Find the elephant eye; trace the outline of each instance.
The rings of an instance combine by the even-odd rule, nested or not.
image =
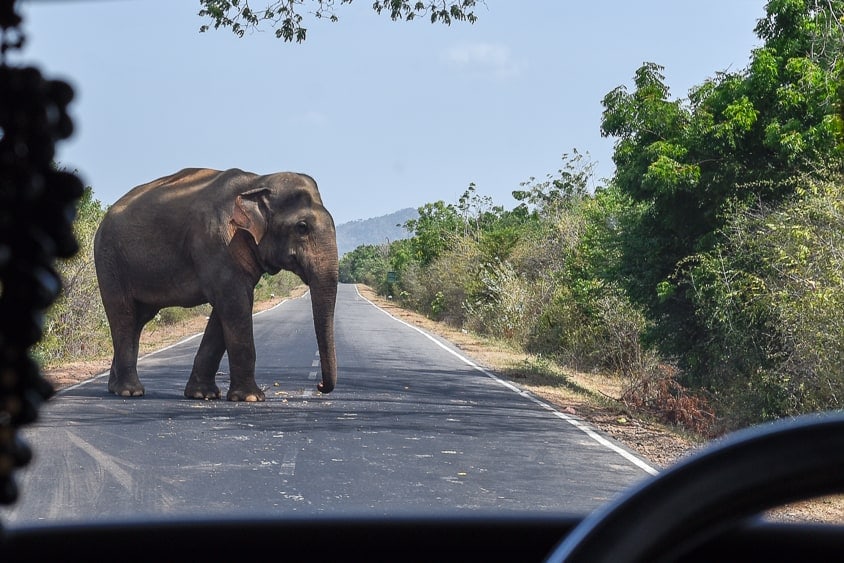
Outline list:
[[[309,225],[304,221],[300,221],[296,224],[295,229],[296,233],[300,235],[306,235],[309,231]]]

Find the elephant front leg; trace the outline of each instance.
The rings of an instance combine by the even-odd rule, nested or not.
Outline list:
[[[110,370],[108,384],[108,391],[116,395],[124,397],[139,397],[144,395],[145,389],[138,378],[136,365],[130,365],[121,368],[118,359],[117,355],[114,356]]]
[[[233,350],[229,347],[229,360],[231,375],[231,384],[227,396],[227,400],[232,401],[260,402],[265,400],[265,394],[258,386],[255,380],[254,373],[255,360],[254,343],[250,340],[249,345],[239,345]],[[250,326],[249,337],[252,333]]]
[[[254,378],[256,357],[255,350],[251,312],[252,308],[252,302],[250,298],[248,306],[237,308],[230,317],[221,316],[222,329],[229,362],[231,383],[227,395],[229,401],[261,402],[265,400],[265,394],[258,386]]]
[[[195,358],[192,371],[184,392],[185,397],[193,399],[202,399],[209,400],[221,398],[221,389],[216,385],[215,378],[222,356],[225,351],[225,345],[221,323],[215,310],[213,309]]]

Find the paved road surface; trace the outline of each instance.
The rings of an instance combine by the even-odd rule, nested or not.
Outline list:
[[[318,358],[308,294],[255,317],[258,383],[266,390],[267,402],[255,404],[186,400],[182,395],[199,337],[144,358],[139,370],[147,395],[135,400],[108,395],[104,376],[60,393],[43,411],[40,422],[26,433],[38,457],[21,475],[22,498],[12,509],[0,509],[3,524],[135,518],[146,516],[223,516],[338,513],[401,515],[461,510],[583,512],[594,508],[653,469],[612,442],[473,366],[449,344],[396,320],[361,297],[353,286],[342,285],[338,296],[336,338],[340,373],[336,390],[325,397],[316,392]],[[228,378],[217,376],[225,396]]]

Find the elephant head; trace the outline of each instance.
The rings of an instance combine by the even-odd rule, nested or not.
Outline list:
[[[321,364],[322,380],[317,389],[326,394],[334,389],[337,377],[337,368],[334,344],[334,312],[339,274],[335,227],[333,219],[323,205],[314,179],[304,174],[279,173],[256,178],[251,184],[257,185],[236,195],[229,225],[231,237],[238,229],[248,232],[255,244],[255,257],[262,271],[274,274],[283,269],[294,272],[310,287],[314,324]]]

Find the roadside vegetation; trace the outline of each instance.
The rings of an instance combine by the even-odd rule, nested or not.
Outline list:
[[[844,328],[844,193],[842,127],[844,52],[844,1],[773,0],[755,30],[764,45],[753,52],[746,68],[709,77],[682,99],[672,98],[659,65],[647,62],[634,72],[632,88],[620,85],[603,98],[602,134],[615,139],[615,175],[609,180],[596,179],[588,156],[575,150],[563,156],[560,171],[541,180],[531,178],[512,192],[517,204],[511,210],[495,204],[471,184],[457,203],[431,202],[419,208],[419,217],[406,223],[412,238],[381,245],[361,246],[341,259],[341,281],[367,284],[406,307],[453,326],[506,340],[535,355],[577,370],[611,374],[622,382],[620,400],[629,408],[708,436],[754,423],[816,410],[841,408],[844,397]]]

